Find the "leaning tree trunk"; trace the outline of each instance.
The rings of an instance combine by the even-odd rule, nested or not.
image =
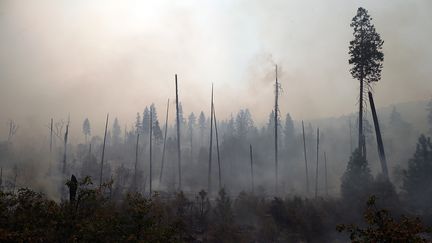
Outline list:
[[[101,161],[100,172],[100,182],[99,186],[101,187],[102,186],[103,178],[103,172],[104,158],[105,152],[106,140],[107,130],[109,114],[107,114],[106,120],[106,124],[105,128],[103,144],[102,151]]]
[[[165,125],[164,138],[163,149],[162,153],[161,166],[159,180],[159,186],[161,185],[163,172],[165,158],[166,144],[167,132],[168,128],[168,124],[169,106],[169,98],[167,104],[166,118]]]
[[[379,123],[375,107],[373,96],[371,92],[368,92],[369,99],[372,112],[375,129],[377,142],[379,156],[381,164],[382,170],[383,175],[388,179],[388,171],[386,158],[382,139],[380,130]]]
[[[213,111],[214,121],[215,128],[216,142],[217,154],[218,164],[218,168],[219,186],[219,190],[223,189],[222,188],[221,177],[221,165],[220,158],[219,141],[218,136],[217,121],[215,113],[214,105],[213,107]]]

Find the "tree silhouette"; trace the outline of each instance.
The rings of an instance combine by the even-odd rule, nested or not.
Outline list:
[[[429,205],[432,205],[432,187],[429,185],[432,185],[432,144],[430,138],[427,138],[423,135],[421,135],[418,140],[417,146],[413,158],[410,159],[408,163],[408,168],[404,172],[403,184],[403,188],[410,203],[413,208],[423,210],[431,210]]]
[[[82,129],[83,133],[85,136],[85,141],[87,144],[88,138],[88,136],[92,135],[91,134],[91,130],[90,123],[88,118],[86,118],[83,123],[83,125]]]
[[[374,25],[370,23],[372,19],[368,14],[367,10],[362,7],[358,8],[356,16],[355,15],[350,25],[354,30],[353,34],[354,36],[354,40],[350,41],[349,51],[350,57],[349,62],[352,66],[350,70],[351,75],[360,82],[359,99],[359,137],[358,146],[362,153],[364,148],[363,123],[364,96],[365,94],[364,84],[369,85],[370,83],[379,81],[381,77],[382,63],[384,59],[384,56],[381,50],[383,43],[380,36],[376,31]]]

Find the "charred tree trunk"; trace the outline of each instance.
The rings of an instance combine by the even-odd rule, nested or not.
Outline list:
[[[274,135],[275,155],[275,191],[277,195],[278,193],[278,134],[277,130],[278,126],[278,110],[279,112],[278,103],[279,89],[280,87],[278,81],[277,65],[276,64],[275,71],[275,77],[276,75],[275,82],[275,96],[274,115]]]
[[[64,147],[63,162],[63,166],[62,173],[64,177],[66,173],[67,157],[67,147],[68,133],[69,125],[66,125],[66,131],[64,137]]]
[[[250,145],[250,161],[251,177],[251,185],[252,193],[254,193],[254,178],[253,163],[253,151],[251,143]]]
[[[215,111],[214,104],[213,106],[213,110],[214,122],[215,128],[216,142],[217,154],[218,164],[218,168],[219,186],[219,190],[223,189],[222,188],[221,177],[221,165],[220,158],[219,141],[218,136],[217,121]]]
[[[133,187],[136,192],[137,186],[137,169],[138,161],[139,145],[139,133],[137,133],[136,147],[135,152],[135,157],[134,172],[134,176]]]
[[[325,186],[326,196],[328,196],[328,181],[327,166],[327,161],[326,152],[324,152],[324,160],[325,164],[324,162],[325,170]]]
[[[106,142],[107,128],[108,124],[109,114],[107,114],[106,120],[106,124],[105,128],[103,144],[102,151],[101,161],[100,174],[100,182],[99,186],[101,187],[103,182],[103,170],[104,160],[105,150]]]
[[[50,142],[49,153],[50,151],[49,158],[49,163],[48,174],[51,174],[52,158],[53,157],[52,154],[53,137],[53,118],[51,118],[50,129]]]
[[[379,123],[375,107],[373,96],[371,92],[368,92],[369,99],[372,112],[375,129],[379,156],[381,162],[382,172],[384,176],[388,179],[388,171],[386,158],[382,139],[380,130]]]
[[[181,175],[181,155],[180,132],[180,128],[179,109],[178,88],[177,75],[178,74],[175,74],[175,78],[176,94],[176,114],[177,132],[177,147],[178,163],[179,189],[181,191],[182,187],[181,180],[182,182]]]
[[[150,109],[150,121],[149,126],[150,124],[149,143],[149,180],[149,186],[150,198],[152,195],[152,141],[153,123],[153,110],[151,106]]]
[[[213,120],[214,116],[213,115],[214,110],[213,101],[213,85],[212,83],[211,101],[211,107],[210,130],[210,138],[209,151],[209,155],[208,174],[208,190],[209,196],[211,193],[211,178],[212,160],[212,148],[213,130]]]
[[[364,153],[365,146],[364,145],[363,126],[363,87],[364,85],[363,78],[360,78],[360,83],[359,102],[359,116],[358,121],[359,125],[358,136],[358,147],[363,156],[365,156]]]
[[[306,181],[306,188],[307,196],[309,193],[309,186],[308,169],[307,157],[306,148],[305,136],[304,123],[302,119],[302,129],[303,145],[304,155],[305,165]]]
[[[164,165],[165,158],[166,144],[167,133],[168,125],[169,108],[169,98],[167,103],[166,118],[165,125],[164,138],[163,149],[162,153],[161,166],[159,180],[159,186],[160,186],[162,182],[162,178]]]
[[[315,199],[317,199],[318,193],[318,180],[319,164],[319,134],[320,136],[319,132],[319,128],[317,128],[317,151],[316,162],[317,160],[316,166],[316,170],[315,187]]]
[[[349,118],[349,127],[350,143],[350,150],[351,154],[353,152],[353,148],[352,135],[352,127],[351,118]]]

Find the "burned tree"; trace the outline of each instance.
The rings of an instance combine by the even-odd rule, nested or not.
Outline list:
[[[161,184],[163,172],[165,158],[166,144],[167,136],[168,124],[169,108],[169,98],[167,104],[166,116],[165,127],[164,136],[163,149],[162,153],[161,166],[159,180],[159,185]]]
[[[211,99],[211,103],[210,128],[210,135],[209,150],[209,154],[208,173],[208,190],[209,196],[211,193],[211,178],[212,160],[212,142],[213,136],[213,118],[214,118],[213,114],[214,110],[213,101],[213,85],[212,83]]]
[[[382,139],[381,134],[378,118],[375,107],[373,96],[371,92],[368,92],[373,118],[375,128],[377,143],[379,156],[381,164],[382,170],[383,175],[388,179],[388,171],[386,158]]]
[[[150,111],[149,136],[149,186],[150,198],[152,194],[152,142],[153,124],[153,108],[154,107],[150,106]]]
[[[136,191],[137,181],[137,171],[138,159],[138,155],[139,149],[138,151],[139,145],[139,135],[141,134],[137,133],[136,145],[135,152],[135,156],[134,173],[133,183],[133,187]]]
[[[220,154],[219,145],[219,139],[218,135],[217,122],[214,105],[213,106],[213,113],[215,129],[216,141],[217,156],[218,164],[218,170],[219,186],[219,190],[223,189],[222,188],[221,170]]]
[[[306,147],[305,134],[304,123],[302,119],[302,130],[303,144],[304,158],[305,162],[306,184],[306,191],[308,195],[309,193],[309,184],[308,169],[307,156]]]
[[[279,91],[281,89],[281,85],[278,81],[278,69],[276,64],[275,69],[275,94],[274,115],[274,146],[275,152],[275,189],[276,195],[278,192],[278,119],[279,109],[278,105]]]
[[[67,159],[67,144],[69,128],[69,125],[66,125],[66,131],[64,137],[64,146],[63,163],[63,167],[62,171],[63,177],[66,173]]]
[[[316,168],[315,185],[315,199],[317,199],[318,193],[318,180],[319,164],[319,138],[320,134],[319,132],[319,128],[317,128],[317,137],[316,158]]]
[[[180,125],[179,108],[178,89],[177,74],[175,74],[175,79],[176,97],[176,118],[177,142],[177,150],[178,164],[179,188],[180,192],[182,187],[181,182],[181,153],[180,134]]]
[[[108,113],[106,119],[106,124],[105,129],[103,142],[102,153],[101,159],[100,172],[100,181],[99,185],[101,188],[103,181],[103,173],[104,161],[105,149],[106,143],[107,131],[109,115]]]
[[[350,57],[349,62],[352,66],[350,72],[353,77],[358,80],[360,84],[359,95],[359,116],[358,120],[359,125],[358,134],[358,147],[363,155],[364,154],[365,146],[365,140],[363,132],[363,121],[364,99],[365,91],[364,86],[366,85],[369,87],[370,82],[377,82],[381,77],[382,64],[384,56],[381,50],[383,43],[379,35],[375,30],[374,25],[370,23],[372,19],[368,14],[367,10],[362,7],[358,8],[356,16],[352,19],[352,23],[350,25],[354,30],[353,34],[354,36],[354,40],[350,41],[349,51]]]
[[[250,145],[250,160],[251,176],[251,188],[253,194],[254,192],[254,178],[253,163],[253,151],[251,143]]]

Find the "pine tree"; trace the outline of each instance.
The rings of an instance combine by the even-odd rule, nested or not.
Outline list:
[[[432,144],[430,138],[423,135],[421,135],[418,140],[417,146],[413,158],[410,159],[408,163],[408,168],[404,171],[403,184],[403,189],[405,190],[407,198],[410,204],[416,209],[425,210],[429,210],[431,213],[430,205],[432,205],[432,159]]]
[[[350,70],[351,75],[360,82],[359,99],[359,123],[358,146],[360,150],[363,154],[364,148],[363,120],[364,100],[365,91],[364,86],[368,85],[372,82],[376,82],[380,80],[381,76],[382,64],[384,56],[381,50],[383,43],[380,36],[376,31],[374,25],[370,23],[372,19],[368,14],[367,10],[362,7],[358,8],[356,16],[355,15],[350,25],[354,30],[353,34],[354,36],[354,40],[350,41],[349,52],[350,56],[349,63],[353,66]]]
[[[342,177],[341,187],[341,191],[342,197],[346,200],[355,202],[358,201],[363,202],[367,197],[367,193],[373,180],[366,158],[362,154],[358,148],[352,153],[349,161],[347,165],[346,171]]]
[[[428,103],[427,108],[428,113],[427,118],[427,119],[429,127],[429,134],[431,134],[432,136],[432,97]]]
[[[90,123],[88,118],[86,118],[83,123],[83,129],[82,127],[83,133],[85,136],[85,141],[87,144],[88,139],[88,136],[91,136],[91,130]]]
[[[120,126],[117,118],[115,118],[113,123],[112,134],[112,143],[116,145],[120,143],[121,137],[120,139],[121,133],[121,128]]]
[[[203,111],[201,111],[199,117],[198,121],[199,125],[200,133],[200,143],[203,144],[204,132],[206,128],[206,119]]]
[[[142,130],[141,117],[139,112],[137,112],[135,124],[135,132],[138,134],[142,133]]]

